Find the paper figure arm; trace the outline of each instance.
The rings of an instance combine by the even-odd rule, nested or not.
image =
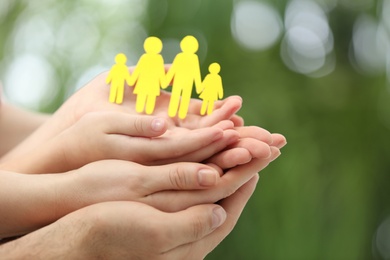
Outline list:
[[[177,58],[176,56],[171,66],[165,76],[165,85],[161,88],[165,89],[169,86],[173,79],[176,72],[176,68]]]
[[[224,95],[222,80],[222,79],[219,75],[218,89],[219,87],[218,95],[219,99],[222,99]]]
[[[112,80],[113,77],[114,65],[109,72],[109,73],[106,79],[106,84],[110,84],[110,83]]]
[[[132,74],[130,75],[129,73],[129,78],[127,82],[129,86],[134,86],[136,82],[138,79],[140,73],[141,59],[140,59],[135,68]]]
[[[194,78],[196,90],[197,94],[200,94],[202,91],[203,90],[201,77],[199,61],[197,57],[194,62],[195,65],[194,70],[195,68],[194,74]]]

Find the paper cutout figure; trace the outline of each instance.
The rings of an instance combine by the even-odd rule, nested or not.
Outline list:
[[[109,84],[111,83],[109,99],[110,102],[113,103],[121,104],[123,101],[125,80],[129,85],[130,81],[130,74],[128,69],[126,65],[127,58],[124,53],[120,53],[115,56],[115,60],[116,64],[112,67],[106,79],[106,83]]]
[[[145,109],[146,114],[152,114],[155,107],[156,97],[160,95],[160,88],[166,85],[165,76],[164,62],[163,58],[160,54],[163,46],[162,41],[156,37],[148,37],[144,42],[144,46],[145,54],[142,55],[138,62],[134,71],[131,76],[130,85],[131,86],[135,85],[133,93],[137,95],[136,104],[136,111],[141,114]]]
[[[173,80],[171,97],[168,110],[168,115],[171,117],[175,117],[178,111],[179,119],[184,119],[187,114],[192,92],[194,82],[198,95],[201,90],[201,76],[198,56],[196,55],[199,45],[197,39],[192,36],[186,36],[181,41],[180,45],[182,52],[177,54],[166,76],[167,84]]]
[[[209,67],[210,74],[207,75],[202,83],[202,91],[199,97],[203,100],[203,101],[200,113],[201,115],[205,115],[207,109],[207,115],[211,114],[213,110],[214,106],[214,102],[218,100],[223,98],[223,90],[222,79],[219,74],[220,70],[220,65],[217,63],[212,63]]]

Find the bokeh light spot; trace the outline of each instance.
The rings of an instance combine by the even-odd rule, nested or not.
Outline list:
[[[254,1],[242,1],[235,4],[231,22],[231,28],[233,36],[239,44],[245,48],[252,50],[264,50],[269,48],[276,43],[276,42],[281,36],[283,28],[280,16],[273,7],[265,3]]]
[[[377,230],[376,235],[374,238],[374,243],[376,246],[376,248],[380,254],[383,258],[384,259],[390,259],[390,217],[381,223]]]
[[[371,17],[367,15],[361,15],[356,21],[354,26],[352,43],[353,51],[353,56],[351,60],[355,65],[363,71],[370,74],[374,74],[378,73],[383,72],[386,66],[386,54],[388,50],[387,43],[387,38],[386,31],[380,28],[380,24]]]
[[[6,93],[9,99],[14,102],[33,109],[38,109],[42,106],[52,101],[57,93],[55,91],[58,89],[53,87],[54,77],[54,72],[51,68],[50,64],[39,56],[30,54],[24,54],[19,56],[11,63],[5,78],[5,87]]]
[[[333,39],[333,34],[329,26],[327,16],[324,10],[315,2],[304,0],[297,0],[289,2],[285,14],[285,26],[287,31],[282,43],[281,52],[281,56],[285,64],[292,70],[296,72],[312,76],[323,76],[333,71],[335,63],[334,57],[332,54],[334,46]]]

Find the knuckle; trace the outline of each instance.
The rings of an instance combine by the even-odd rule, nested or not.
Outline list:
[[[136,117],[133,123],[133,126],[136,132],[139,133],[143,133],[145,130],[143,119],[139,117]]]
[[[172,186],[180,190],[180,189],[184,189],[190,185],[190,179],[189,177],[182,168],[181,166],[177,165],[172,169],[170,170],[169,175],[169,179]]]

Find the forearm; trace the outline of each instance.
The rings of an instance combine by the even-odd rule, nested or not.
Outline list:
[[[83,244],[86,239],[90,239],[88,235],[90,225],[82,217],[76,218],[71,218],[65,217],[65,219],[51,224],[38,230],[28,234],[22,237],[4,244],[0,245],[0,255],[2,259],[66,259],[88,259],[84,255]]]
[[[34,152],[44,144],[51,139],[62,132],[62,131],[69,126],[64,121],[69,122],[64,118],[54,117],[54,115],[49,117],[47,116],[40,126],[36,128],[34,132],[33,132],[25,139],[21,142],[15,147],[2,157],[0,157],[0,163],[7,160],[13,159],[17,159],[26,154],[30,152]]]
[[[0,185],[0,220],[0,237],[8,237],[28,233],[51,223],[57,219],[57,188],[59,184],[64,185],[68,185],[61,175],[30,175],[4,171],[0,171],[0,176],[1,180]]]
[[[19,150],[17,157],[13,156],[8,157],[0,161],[0,170],[15,172],[19,172],[27,174],[35,174],[56,173],[63,172],[67,171],[68,167],[64,167],[67,165],[65,155],[63,151],[63,145],[64,141],[60,138],[53,138],[45,142],[32,149],[28,149],[26,145],[24,149]]]
[[[43,114],[33,112],[21,109],[10,104],[6,103],[2,103],[0,111],[0,159],[8,152],[23,141],[30,135],[41,125],[47,120],[48,116]]]

